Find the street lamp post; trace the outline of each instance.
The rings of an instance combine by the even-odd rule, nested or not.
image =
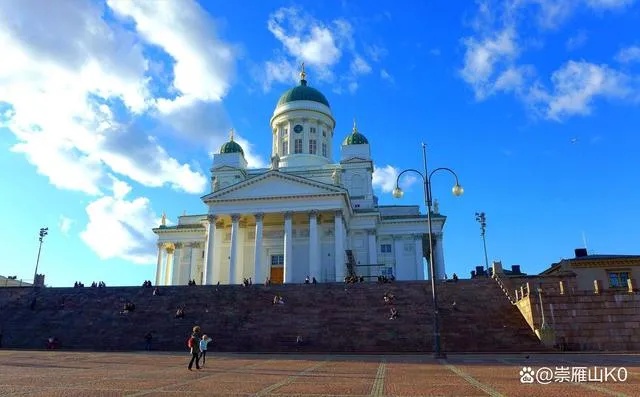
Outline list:
[[[40,229],[39,234],[39,247],[36,264],[33,282],[34,288],[36,285],[36,283],[38,268],[42,245],[43,243],[44,238],[48,233],[48,227],[45,227]]]
[[[452,189],[452,193],[456,196],[462,195],[464,190],[458,181],[458,176],[453,170],[443,167],[437,168],[429,173],[427,165],[426,144],[422,142],[424,168],[423,172],[413,169],[405,169],[397,176],[396,185],[392,193],[395,198],[401,198],[404,194],[399,185],[400,177],[407,172],[413,172],[418,174],[423,178],[424,198],[427,209],[427,214],[429,238],[429,268],[431,275],[431,281],[433,308],[434,308],[433,314],[434,354],[435,358],[446,358],[446,353],[441,350],[439,319],[439,310],[437,301],[436,282],[435,283],[436,276],[434,260],[432,235],[433,235],[431,214],[432,210],[431,178],[436,171],[447,171],[455,177],[455,184]]]
[[[481,236],[483,240],[484,253],[486,270],[486,274],[488,277],[489,273],[489,266],[487,253],[486,242],[486,216],[484,212],[479,212],[481,213],[476,212],[475,214],[476,220],[480,223],[481,229]]]

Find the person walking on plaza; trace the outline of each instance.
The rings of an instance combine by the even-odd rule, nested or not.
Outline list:
[[[204,334],[199,342],[201,365],[201,367],[204,367],[206,359],[206,355],[207,351],[208,343],[212,341],[211,337],[210,339],[206,334]]]
[[[200,350],[199,348],[200,330],[200,326],[194,326],[193,331],[190,338],[188,339],[187,344],[190,350],[191,355],[191,359],[187,368],[191,371],[194,363],[195,362],[196,369],[201,369],[199,363]]]

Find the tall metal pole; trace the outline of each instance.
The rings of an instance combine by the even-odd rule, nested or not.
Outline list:
[[[441,342],[439,320],[439,309],[437,301],[436,280],[436,272],[434,260],[433,245],[433,234],[431,213],[432,209],[432,200],[430,182],[427,165],[426,144],[422,143],[424,167],[424,179],[425,201],[427,208],[427,212],[429,239],[429,265],[431,276],[432,299],[433,305],[434,349],[434,358],[446,358],[446,353],[441,351]]]
[[[485,212],[479,212],[481,213],[475,212],[476,217],[476,221],[480,222],[481,230],[481,236],[483,240],[484,255],[485,259],[486,274],[488,277],[489,273],[489,267],[487,251],[486,244],[486,216]]]
[[[48,229],[46,226],[45,228],[41,228],[39,234],[39,247],[36,264],[34,275],[33,282],[34,287],[36,287],[37,275],[39,262],[41,251],[42,246],[44,238],[48,233]]]

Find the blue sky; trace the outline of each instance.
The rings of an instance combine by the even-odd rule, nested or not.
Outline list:
[[[640,231],[634,225],[640,218],[638,180],[640,136],[640,0],[520,0],[461,2],[441,1],[402,3],[351,1],[285,1],[205,2],[179,1],[131,2],[122,0],[45,2],[25,0],[0,5],[0,162],[2,190],[0,212],[3,255],[0,274],[32,280],[40,227],[49,226],[39,268],[54,287],[101,280],[110,285],[136,285],[155,276],[155,239],[152,231],[164,210],[173,223],[181,213],[205,213],[199,197],[205,193],[212,152],[220,148],[232,126],[253,167],[267,164],[271,146],[269,120],[280,94],[296,83],[298,64],[305,61],[309,83],[328,97],[337,122],[334,154],[356,116],[360,131],[368,137],[376,167],[375,188],[381,204],[421,204],[422,190],[418,184],[409,185],[402,201],[393,199],[390,192],[398,170],[422,167],[420,142],[427,142],[430,167],[448,166],[456,171],[466,192],[460,199],[449,194],[454,180],[446,173],[433,176],[433,194],[447,218],[444,249],[447,271],[465,277],[485,260],[475,211],[487,212],[487,254],[507,266],[519,263],[527,273],[536,273],[585,244],[592,253],[639,254]]]

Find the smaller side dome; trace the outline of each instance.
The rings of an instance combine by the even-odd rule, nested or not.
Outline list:
[[[368,141],[366,137],[357,130],[355,119],[354,118],[354,123],[352,133],[346,137],[343,143],[343,145],[351,145],[364,144],[368,144]]]
[[[242,148],[239,144],[234,141],[233,137],[234,133],[233,128],[230,133],[230,141],[223,144],[220,149],[220,154],[231,153],[241,153],[244,157],[244,152]]]

